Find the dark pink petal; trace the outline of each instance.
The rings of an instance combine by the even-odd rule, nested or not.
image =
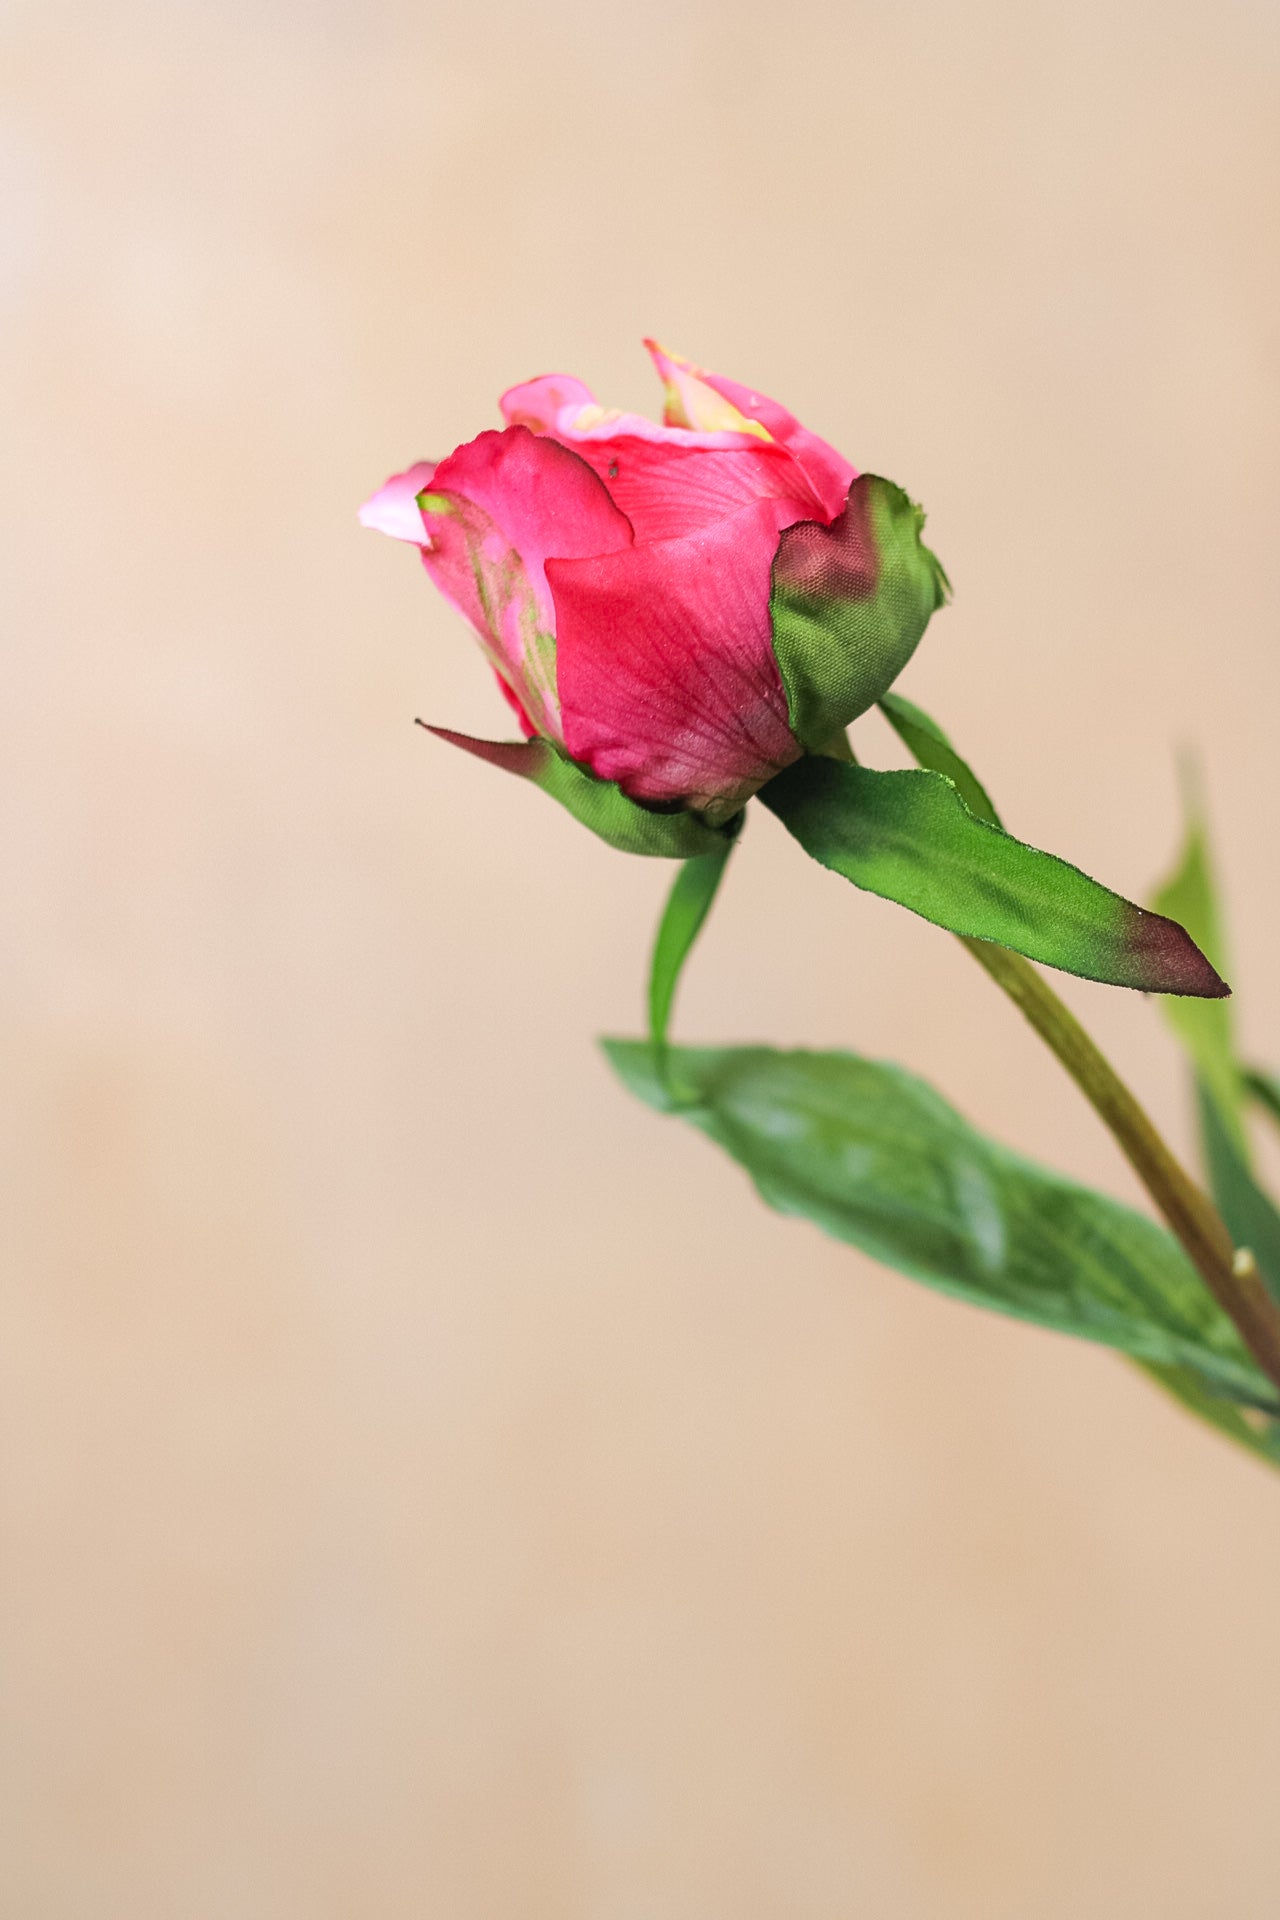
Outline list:
[[[556,680],[555,614],[544,566],[549,555],[577,556],[611,552],[631,542],[631,527],[587,465],[554,441],[516,426],[503,432],[485,432],[440,462],[420,503],[424,534],[423,562],[438,587],[474,625],[527,730],[561,737]]]
[[[766,498],[683,538],[635,546],[589,559],[549,561],[546,572],[555,598],[564,744],[571,755],[636,799],[654,803],[681,801],[718,819],[728,817],[754,790],[802,751],[790,730],[786,697],[771,646],[770,573],[780,533],[801,516],[794,502]]]
[[[745,420],[765,428],[772,439],[793,454],[823,506],[823,519],[830,520],[841,511],[850,486],[858,472],[837,450],[808,430],[778,403],[741,384],[694,366],[660,347],[654,340],[645,341],[667,391],[666,417],[671,424],[695,426],[726,417],[704,397],[708,390]]]
[[[605,484],[616,504],[632,523],[638,542],[672,538],[710,524],[759,498],[795,499],[806,517],[827,520],[824,504],[789,451],[756,434],[738,430],[708,431],[659,425],[643,417],[600,408],[582,384],[563,376],[547,376],[508,391],[501,402],[505,418],[523,421],[579,454]],[[723,407],[725,418],[734,418],[732,409]]]
[[[539,730],[527,712],[520,696],[504,676],[503,672],[495,668],[495,677],[500,691],[514,712],[526,739],[530,739],[538,735]]]
[[[797,463],[784,448],[758,443],[726,448],[681,444],[673,439],[617,433],[609,437],[556,435],[593,467],[633,526],[637,542],[665,541],[713,524],[757,499],[789,500],[796,505],[798,517],[827,519],[824,509]]]

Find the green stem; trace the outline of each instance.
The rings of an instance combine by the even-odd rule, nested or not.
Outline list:
[[[1219,1305],[1232,1319],[1253,1356],[1272,1381],[1280,1387],[1280,1308],[1267,1290],[1251,1252],[1237,1248],[1217,1209],[1173,1154],[1138,1101],[1044,978],[1026,959],[1002,947],[971,938],[961,940],[1051,1049],[1104,1121]]]

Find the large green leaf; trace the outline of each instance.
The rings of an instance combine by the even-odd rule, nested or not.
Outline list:
[[[1027,1161],[980,1134],[928,1085],[897,1067],[845,1053],[780,1052],[766,1048],[671,1049],[672,1070],[681,1092],[675,1100],[643,1042],[609,1041],[605,1050],[630,1090],[661,1112],[679,1111],[744,1165],[768,1205],[803,1218],[914,1278],[970,1302],[1116,1348],[1161,1368],[1186,1370],[1209,1396],[1274,1412],[1280,1402],[1170,1234],[1133,1210]]]
[[[1229,990],[1180,925],[1128,902],[1057,857],[1033,849],[970,811],[954,780],[937,771],[881,772],[811,754],[792,765],[763,787],[759,796],[814,859],[866,890],[887,897],[953,932],[1003,945],[1046,964],[1096,980],[1161,993],[1221,995]]]

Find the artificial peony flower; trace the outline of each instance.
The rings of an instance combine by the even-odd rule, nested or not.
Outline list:
[[[687,854],[738,817],[745,800],[806,752],[823,752],[890,687],[947,592],[943,570],[919,538],[924,516],[897,487],[854,467],[777,403],[647,344],[666,388],[664,423],[602,407],[579,380],[548,375],[510,389],[500,401],[506,428],[482,433],[436,464],[420,463],[393,478],[360,509],[363,523],[415,544],[433,581],[470,621],[530,744],[478,742],[440,730],[446,738],[539,781],[613,843],[646,852]]]

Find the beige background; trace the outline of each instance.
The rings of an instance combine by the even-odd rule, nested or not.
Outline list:
[[[392,0],[8,1],[0,86],[5,465],[3,1455],[1,1908],[22,1920],[1114,1920],[1273,1916],[1280,1882],[1280,1483],[1183,1419],[1113,1358],[954,1306],[761,1209],[734,1167],[612,1086],[592,1036],[637,1026],[646,945],[668,871],[608,852],[539,797],[415,733],[412,715],[494,731],[503,711],[465,632],[403,551],[356,528],[355,504],[390,471],[489,425],[502,386],[551,367],[579,372],[609,401],[654,403],[641,333],[778,394],[850,453],[921,496],[958,592],[904,682],[965,743],[1018,829],[1130,892],[1144,891],[1174,847],[1176,744],[1201,748],[1232,890],[1240,1010],[1251,1047],[1278,1059],[1276,812],[1280,16],[1264,0],[740,5],[691,0],[452,7]],[[1003,1137],[1129,1195],[1115,1152],[976,970],[944,936],[819,874],[759,817],[686,990],[686,1034],[848,1044],[913,1064]],[[1182,1079],[1153,1005],[1098,988],[1068,994],[1185,1142]]]

